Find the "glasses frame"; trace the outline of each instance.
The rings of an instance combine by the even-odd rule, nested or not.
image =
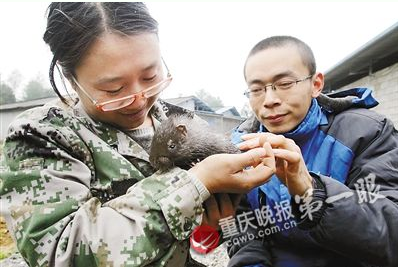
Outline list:
[[[144,94],[149,91],[150,91],[154,88],[162,85],[166,83],[168,83],[162,90],[157,93],[157,94],[163,91],[169,84],[172,80],[173,78],[163,58],[161,58],[163,63],[165,66],[167,73],[166,78],[159,82],[137,93],[132,94],[130,95],[115,99],[100,102],[91,96],[90,95],[79,83],[73,75],[72,78],[73,81],[79,88],[88,98],[96,108],[104,112],[117,110],[125,107],[132,104],[138,96],[143,97],[148,97]],[[126,102],[126,104],[124,104],[115,108],[112,108],[104,109],[104,106],[113,103],[121,101],[127,100],[131,98],[131,102]],[[149,96],[150,97],[153,95]]]
[[[299,79],[292,81],[292,86],[289,88],[287,89],[291,89],[294,86],[301,82],[305,81],[313,77],[314,75],[315,74],[311,74],[301,79]],[[271,84],[264,85],[262,88],[264,90],[261,90],[265,93],[267,89],[267,87],[272,87],[270,88],[274,91],[276,91],[275,83],[279,82],[277,81],[276,81]],[[250,98],[250,93],[251,93],[250,89],[246,89],[248,90],[243,94],[248,98]]]

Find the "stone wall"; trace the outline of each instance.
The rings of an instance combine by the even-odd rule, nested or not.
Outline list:
[[[394,122],[395,128],[398,128],[398,62],[396,64],[376,72],[373,74],[356,81],[339,89],[344,89],[356,87],[368,87],[372,88],[374,92],[373,95],[378,101],[379,105],[374,108],[374,110],[380,113],[385,115]]]

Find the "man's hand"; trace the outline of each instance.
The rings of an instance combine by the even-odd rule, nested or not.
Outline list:
[[[202,225],[209,225],[215,229],[220,230],[219,224],[219,220],[230,216],[234,216],[239,203],[241,198],[241,194],[235,194],[217,193],[219,194],[214,194],[209,197],[204,203],[204,207],[205,211],[203,214]]]
[[[205,186],[211,194],[223,192],[230,193],[246,193],[252,189],[266,182],[271,178],[275,171],[275,158],[271,147],[267,142],[263,146],[252,149],[244,153],[238,154],[218,154],[210,156],[198,163],[188,171],[197,177]]]
[[[244,141],[237,146],[242,150],[252,149],[258,147],[263,147],[266,142],[270,144],[276,159],[276,174],[278,177],[287,187],[291,196],[302,196],[308,189],[312,188],[312,178],[306,166],[300,149],[293,140],[286,138],[282,135],[278,135],[270,133],[256,133],[252,134],[248,134],[241,137]]]

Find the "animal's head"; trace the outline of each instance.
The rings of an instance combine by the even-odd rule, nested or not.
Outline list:
[[[186,123],[179,117],[173,116],[161,123],[161,124],[157,130],[156,130],[152,140],[150,152],[150,162],[153,167],[163,172],[168,170],[175,166],[175,162],[181,154],[183,150],[183,146],[186,141],[188,133]]]

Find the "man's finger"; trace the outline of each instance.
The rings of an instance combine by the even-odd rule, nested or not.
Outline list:
[[[275,171],[276,167],[274,154],[271,145],[267,142],[265,143],[264,143],[263,147],[266,151],[267,155],[268,156],[264,157],[262,161],[265,166],[267,166]]]
[[[203,203],[205,204],[205,208],[207,215],[208,218],[212,218],[211,217],[216,215],[219,211],[219,209],[217,201],[215,196],[213,195],[212,195]]]
[[[202,221],[201,225],[208,225],[208,221],[206,212],[204,212],[202,216]]]
[[[238,194],[230,193],[229,195],[232,201],[233,207],[234,207],[234,211],[236,210],[241,200],[243,195],[242,194]]]
[[[256,138],[249,139],[245,141],[238,144],[237,143],[237,147],[241,150],[246,150],[258,147],[261,147],[260,140],[260,139],[256,137]]]
[[[280,158],[276,158],[276,175],[281,179],[282,183],[286,185],[287,183],[286,176],[286,172],[285,167],[286,163],[284,159]]]
[[[220,218],[222,218],[227,217],[234,214],[234,207],[231,199],[229,194],[225,193],[218,193],[220,194],[216,194],[216,197],[218,204],[220,214]]]
[[[301,155],[297,152],[290,151],[285,149],[273,149],[273,154],[278,158],[283,159],[289,162],[290,163],[296,164],[296,163],[300,162],[301,158]]]
[[[248,149],[262,146],[265,143],[270,143],[273,148],[282,148],[298,152],[299,150],[298,146],[295,144],[293,140],[287,138],[282,135],[278,135],[270,133],[255,133],[251,134],[248,134],[241,136],[241,139],[245,141],[237,145],[239,149],[243,150],[247,150]]]
[[[254,138],[259,138],[257,137],[261,134],[259,133],[247,133],[249,134],[245,134],[239,137],[243,140],[248,140]]]

